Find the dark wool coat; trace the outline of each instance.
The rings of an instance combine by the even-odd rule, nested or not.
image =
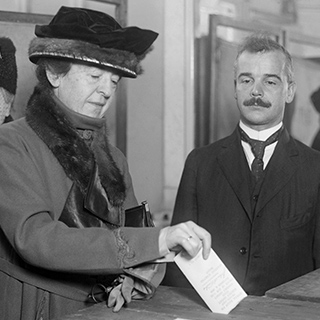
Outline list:
[[[93,228],[70,228],[59,220],[71,187],[74,180],[81,184],[86,178],[86,158],[90,152],[84,149],[76,135],[70,140],[73,133],[66,129],[67,121],[58,115],[55,103],[50,95],[37,87],[28,105],[27,118],[38,134],[30,127],[25,118],[0,126],[0,178],[0,301],[1,319],[51,319],[68,313],[72,313],[91,304],[86,302],[92,286],[97,280],[97,276],[134,272],[140,264],[159,258],[159,228]],[[125,208],[137,205],[126,160],[123,154],[117,149],[109,145],[107,152],[111,158],[105,157],[105,162],[114,160],[115,164],[101,163],[102,159],[96,160],[104,176],[100,176],[102,184],[108,183],[107,173],[120,168],[118,174],[123,175],[124,193],[118,197],[116,191],[113,197],[113,204]],[[40,117],[37,112],[51,112],[56,123]],[[159,273],[155,272],[149,281],[159,283]],[[78,152],[70,163],[65,155],[73,152]],[[117,187],[111,187],[108,191],[115,191]],[[73,166],[79,161],[77,171]],[[100,150],[98,156],[104,153]]]
[[[238,129],[232,135],[213,144],[194,150],[187,158],[177,196],[172,224],[191,219],[208,230],[212,236],[212,247],[247,293],[255,295],[263,295],[265,291],[320,267],[320,200],[319,196],[320,176],[320,153],[291,138],[285,129],[282,134],[267,168],[259,196],[253,198],[251,191],[251,173],[240,140]],[[168,267],[164,283],[170,285],[187,286],[185,278],[171,263]],[[252,208],[255,204],[256,208],[254,216]]]

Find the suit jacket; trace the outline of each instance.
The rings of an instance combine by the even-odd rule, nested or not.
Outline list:
[[[188,220],[192,220],[207,229],[212,234],[212,247],[248,294],[263,295],[267,290],[311,271],[320,266],[320,226],[319,217],[320,153],[293,139],[286,130],[283,131],[265,172],[265,177],[258,197],[252,197],[251,174],[240,140],[237,128],[232,135],[212,144],[192,151],[186,161],[175,204],[172,224]],[[163,283],[168,285],[187,286],[187,282],[181,272],[171,263],[167,269],[166,277]],[[254,216],[252,208],[254,204],[256,208]]]
[[[312,148],[317,150],[320,151],[320,130],[319,130],[314,138],[311,146]]]

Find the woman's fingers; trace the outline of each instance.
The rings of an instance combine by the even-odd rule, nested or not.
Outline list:
[[[207,259],[209,255],[211,246],[211,235],[203,228],[191,221],[186,222],[178,224],[174,226],[169,227],[166,240],[169,250],[175,251],[179,251],[183,249],[192,257],[196,255],[201,248],[203,248],[203,255],[204,259]]]
[[[203,228],[191,221],[187,222],[190,224],[191,224],[194,232],[197,236],[197,238],[201,241],[201,245],[203,249],[203,258],[206,259],[207,259],[210,253],[211,247],[211,237],[210,233]]]

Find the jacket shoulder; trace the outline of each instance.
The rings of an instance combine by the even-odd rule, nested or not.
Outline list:
[[[293,138],[292,139],[300,157],[300,161],[302,162],[307,161],[313,161],[317,164],[319,163],[320,165],[320,151],[314,149],[308,146],[300,141]]]
[[[290,135],[289,145],[292,147],[297,149],[299,153],[308,156],[320,157],[320,151],[316,150],[297,139],[291,136]]]
[[[30,140],[31,136],[35,136],[36,135],[34,131],[29,127],[25,120],[25,118],[21,118],[16,120],[0,125],[0,140],[3,141],[13,141],[17,140],[26,141],[26,142]]]
[[[194,149],[189,153],[188,158],[205,158],[209,157],[210,158],[215,155],[217,155],[221,152],[228,146],[236,142],[236,138],[233,134],[232,136],[228,136],[205,146],[199,147]]]

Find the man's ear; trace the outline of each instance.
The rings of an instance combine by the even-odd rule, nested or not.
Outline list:
[[[60,86],[60,82],[61,76],[58,75],[54,73],[47,69],[46,71],[46,75],[48,80],[50,83],[54,88],[58,88]]]
[[[286,103],[291,103],[293,100],[295,95],[296,89],[296,84],[297,83],[293,82],[289,84],[288,85],[286,100]]]
[[[234,97],[236,101],[237,99],[237,89],[236,91],[237,87],[236,89],[237,83],[236,79],[234,79]]]

